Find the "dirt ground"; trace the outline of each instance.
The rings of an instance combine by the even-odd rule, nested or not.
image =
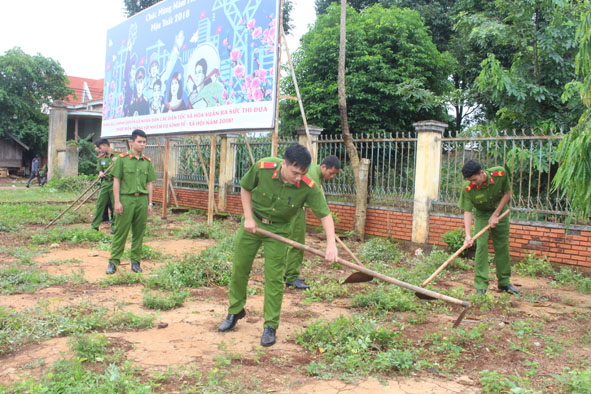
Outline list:
[[[214,367],[215,357],[221,354],[240,354],[240,368],[233,370],[237,377],[259,377],[263,383],[262,392],[319,393],[480,393],[478,370],[495,368],[502,373],[514,373],[514,363],[522,363],[524,355],[518,352],[510,353],[511,359],[499,360],[491,354],[468,355],[463,364],[465,373],[451,376],[426,371],[408,376],[393,376],[379,380],[371,378],[349,383],[336,380],[319,380],[307,375],[303,367],[321,356],[304,351],[295,341],[296,333],[317,318],[332,319],[352,313],[350,297],[329,302],[305,304],[303,292],[289,289],[285,293],[277,344],[262,351],[259,345],[264,320],[262,291],[248,298],[246,307],[247,315],[231,333],[219,333],[216,328],[227,313],[227,287],[208,287],[191,290],[191,296],[180,308],[157,313],[156,327],[143,331],[106,332],[107,338],[126,351],[127,358],[139,366],[146,376],[156,370],[193,365],[206,372]],[[65,306],[84,300],[114,308],[118,305],[136,313],[154,313],[142,306],[142,285],[101,287],[96,284],[105,274],[109,252],[87,247],[61,245],[33,258],[48,274],[67,274],[81,270],[87,283],[81,285],[67,284],[45,288],[36,292],[0,296],[0,305],[16,310],[33,307],[41,301],[50,302],[53,307]],[[572,331],[569,335],[580,335],[580,327],[571,325],[569,317],[578,311],[587,312],[591,311],[591,298],[565,288],[553,288],[545,280],[514,276],[514,284],[523,290],[543,295],[543,301],[531,303],[515,297],[510,301],[515,315],[510,317],[471,309],[462,325],[468,329],[485,321],[493,321],[499,328],[516,319],[540,318],[548,327],[564,325]],[[26,376],[40,377],[59,358],[69,354],[68,337],[60,337],[24,346],[15,352],[0,357],[0,383],[16,382]],[[146,244],[162,253],[179,257],[186,253],[198,253],[216,241],[206,240],[161,239],[155,237]],[[454,318],[443,314],[429,317],[429,321],[420,326],[420,332],[411,332],[417,328],[411,325],[405,332],[409,338],[422,336],[427,332],[437,332],[450,325]],[[465,272],[443,287],[462,286],[468,293],[472,291],[472,272]],[[248,287],[262,290],[261,261],[258,261]],[[146,260],[142,264],[145,278],[163,262]],[[308,240],[312,246],[322,248],[322,240],[314,235]],[[0,233],[1,243],[12,242],[13,235]],[[541,365],[564,362],[560,359],[537,360]],[[591,354],[590,346],[569,351]],[[81,262],[56,264],[51,261],[76,259]],[[130,271],[129,261],[121,263],[120,271]],[[7,255],[0,255],[1,264],[11,263]],[[174,223],[164,223],[161,231],[175,227]],[[408,244],[405,248],[412,250],[416,245]],[[169,387],[166,392],[175,393],[175,388]],[[321,271],[323,267],[319,265],[315,270]],[[342,271],[343,279],[349,273]]]

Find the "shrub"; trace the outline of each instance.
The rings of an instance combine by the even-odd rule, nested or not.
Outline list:
[[[110,343],[107,339],[105,335],[87,335],[77,334],[69,341],[71,349],[76,352],[77,356],[82,359],[93,362],[98,358],[103,358],[106,353],[107,347]]]
[[[405,291],[401,288],[388,285],[383,285],[381,284],[365,293],[361,294],[356,294],[353,299],[353,307],[371,308],[380,311],[407,311],[414,310],[416,307],[415,303],[417,298],[408,291]]]
[[[48,182],[47,186],[58,191],[63,192],[81,192],[87,189],[90,185],[90,184],[96,180],[96,176],[92,175],[81,175],[74,177],[54,177]]]
[[[360,256],[362,260],[369,262],[387,261],[396,262],[401,258],[401,253],[397,244],[392,239],[378,238],[371,238],[361,246]]]
[[[451,230],[447,232],[442,235],[442,241],[446,243],[448,247],[448,250],[454,252],[460,249],[464,245],[465,235],[464,231],[461,227],[457,229]]]
[[[555,271],[548,260],[546,256],[538,259],[534,253],[528,253],[525,259],[519,262],[514,268],[517,273],[524,276],[534,277],[541,276],[549,276],[553,275]]]
[[[142,302],[143,306],[150,309],[161,310],[169,310],[178,307],[182,306],[185,300],[189,294],[186,290],[174,290],[170,292],[154,292],[146,289],[143,293],[143,297]]]
[[[198,223],[182,228],[179,232],[179,236],[183,238],[190,239],[202,239],[206,238],[213,239],[219,239],[223,238],[227,236],[227,232],[224,227],[222,222],[214,221],[212,226],[208,226],[206,222],[202,222]]]

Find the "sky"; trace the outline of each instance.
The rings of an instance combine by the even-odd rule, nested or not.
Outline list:
[[[104,76],[106,37],[107,30],[126,20],[123,0],[11,0],[3,3],[0,9],[0,54],[4,54],[7,50],[17,46],[30,55],[40,54],[58,61],[65,70],[67,75],[101,80]],[[313,23],[315,18],[314,0],[294,0],[294,8],[292,12],[292,23],[295,27],[287,40],[290,52],[294,51],[299,44],[299,37],[308,31],[308,25]]]

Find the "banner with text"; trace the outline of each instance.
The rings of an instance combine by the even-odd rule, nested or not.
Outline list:
[[[165,0],[135,15],[107,32],[107,42],[102,129],[102,137],[127,136],[137,127],[150,134],[186,133],[231,130],[256,130],[273,128],[275,108],[279,0]]]

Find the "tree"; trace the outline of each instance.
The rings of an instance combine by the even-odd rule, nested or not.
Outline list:
[[[24,53],[20,48],[16,47],[7,51],[0,58],[0,135],[13,134],[31,148],[32,152],[42,154],[47,151],[48,131],[48,120],[47,107],[52,101],[64,99],[74,92],[67,86],[69,82],[61,65],[53,59],[44,57],[39,54],[32,56]]]
[[[162,1],[163,0],[124,0],[124,4],[126,11],[127,17],[130,17],[145,9],[150,7]],[[293,27],[291,23],[291,12],[293,9],[293,0],[284,0],[283,5],[283,25],[284,31],[287,36]]]
[[[349,7],[347,11],[347,64],[346,75],[348,115],[351,133],[412,130],[412,122],[428,119],[447,120],[447,113],[437,97],[448,91],[449,59],[437,52],[417,11],[395,8],[385,9],[379,5],[375,5],[359,13]],[[302,37],[301,46],[294,56],[296,74],[309,123],[323,127],[327,134],[341,134],[341,129],[337,93],[339,9],[333,4],[326,15],[320,15],[311,31]],[[280,113],[283,128],[296,125],[299,117],[299,110],[296,103],[284,102]],[[284,92],[293,96],[293,86],[289,80],[283,83]]]
[[[483,2],[472,0],[462,0],[466,10],[459,14],[457,26],[458,33],[463,39],[464,46],[469,43],[469,47],[486,49],[480,53],[485,55],[481,64],[481,71],[477,79],[478,94],[476,99],[483,107],[487,118],[501,128],[516,128],[540,126],[546,124],[567,128],[571,127],[582,112],[583,108],[580,103],[573,100],[563,103],[560,98],[565,84],[575,78],[575,56],[576,50],[574,41],[576,20],[580,12],[580,5],[574,2],[547,0],[497,0],[493,2]],[[475,2],[477,7],[477,13],[469,9]]]
[[[571,207],[571,214],[568,219],[567,227],[573,214],[581,214],[587,221],[591,215],[591,162],[591,4],[590,0],[585,0],[586,11],[582,13],[575,38],[578,45],[578,52],[576,58],[576,72],[583,80],[573,80],[570,87],[575,89],[568,89],[563,96],[564,101],[574,99],[572,93],[576,90],[585,109],[577,125],[564,137],[559,146],[557,154],[561,164],[553,181],[555,187],[560,189],[562,197],[568,197]]]

